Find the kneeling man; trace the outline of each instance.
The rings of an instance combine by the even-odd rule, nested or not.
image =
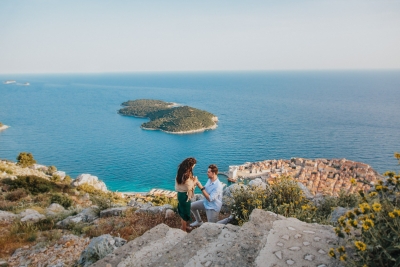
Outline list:
[[[201,200],[191,203],[191,211],[197,221],[189,225],[193,227],[199,226],[203,223],[199,214],[199,210],[205,211],[207,218],[208,222],[212,222],[214,223],[218,221],[218,216],[222,206],[223,184],[219,180],[217,175],[218,173],[218,169],[216,165],[212,164],[208,167],[207,175],[209,179],[208,180],[204,188],[198,180],[197,185],[201,190],[205,198]]]

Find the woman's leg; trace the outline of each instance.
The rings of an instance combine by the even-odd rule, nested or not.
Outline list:
[[[186,232],[187,232],[186,227],[187,229],[187,222],[185,221],[181,218],[181,230],[185,231]]]

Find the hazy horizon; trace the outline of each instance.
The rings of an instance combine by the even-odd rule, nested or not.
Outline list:
[[[240,1],[203,1],[198,3],[175,1],[122,1],[112,2],[100,0],[79,1],[37,0],[5,0],[0,2],[0,74],[103,73],[246,71],[255,71],[384,70],[400,70],[400,1],[353,0],[347,1],[293,1],[250,1],[245,3]]]

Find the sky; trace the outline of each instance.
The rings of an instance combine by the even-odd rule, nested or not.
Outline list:
[[[163,0],[108,0],[0,0],[0,74],[17,73],[73,73],[183,71],[225,71],[278,70],[337,70],[368,69],[400,69],[400,1],[376,0],[264,0],[260,1],[216,0],[191,1]]]

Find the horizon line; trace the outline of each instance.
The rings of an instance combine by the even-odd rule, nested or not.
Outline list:
[[[0,75],[57,75],[80,74],[117,74],[145,74],[168,73],[236,73],[241,72],[245,73],[254,72],[349,72],[356,71],[354,72],[367,71],[400,71],[400,68],[383,68],[347,69],[342,69],[277,69],[255,70],[154,70],[132,71],[110,71],[76,72],[69,71],[63,72],[20,72],[0,73]]]

